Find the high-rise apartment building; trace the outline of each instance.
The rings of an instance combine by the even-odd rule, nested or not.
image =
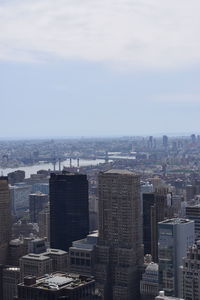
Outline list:
[[[66,250],[71,246],[73,241],[81,239],[86,237],[89,232],[89,219],[88,196],[88,183],[87,176],[82,174],[74,173],[63,172],[62,174],[58,174],[52,173],[50,179],[50,241],[51,247],[59,249]]]
[[[8,246],[11,236],[11,205],[9,189],[8,183],[8,179],[9,178],[1,176],[3,177],[0,177],[0,264],[5,264],[7,259],[8,250]]]
[[[137,300],[139,296],[139,285],[140,281],[139,274],[139,269],[143,262],[142,229],[141,199],[140,196],[140,177],[132,172],[125,170],[110,170],[99,174],[99,236],[95,250],[96,265],[95,266],[95,274],[99,290],[105,300],[117,300],[126,299]]]
[[[159,274],[159,289],[166,292],[164,293],[168,296],[173,296],[178,297],[181,293],[181,275],[180,268],[182,265],[182,259],[186,256],[187,250],[194,242],[194,222],[187,219],[182,219],[176,218],[174,219],[170,219],[163,221],[158,224],[159,235],[158,246]]]
[[[187,256],[183,259],[182,276],[182,297],[186,300],[199,300],[200,298],[200,241],[197,242],[192,246],[188,249]]]

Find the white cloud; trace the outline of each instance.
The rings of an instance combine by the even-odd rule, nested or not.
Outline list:
[[[196,0],[93,0],[12,0],[0,1],[0,60],[27,61],[42,61],[55,58],[75,59],[131,65],[135,67],[172,68],[182,67],[200,63],[200,37],[199,33],[200,23],[199,13],[200,9],[200,2]]]

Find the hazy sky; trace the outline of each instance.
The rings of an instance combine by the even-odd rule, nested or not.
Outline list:
[[[0,0],[0,96],[1,126],[0,137],[80,136],[115,135],[132,135],[166,133],[183,133],[200,132],[200,33],[200,1],[192,0],[80,0]]]

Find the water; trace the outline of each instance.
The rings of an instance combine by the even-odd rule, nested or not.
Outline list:
[[[49,170],[49,169],[53,171],[53,164],[51,163],[40,163],[35,165],[29,166],[17,167],[11,168],[0,168],[0,173],[4,175],[5,176],[9,173],[18,170],[24,170],[25,172],[25,177],[28,178],[29,178],[31,174],[35,174],[40,170]],[[97,159],[93,160],[83,159],[79,159],[79,166],[81,167],[93,165],[98,165],[99,163],[103,163],[106,161],[103,159]],[[68,159],[62,162],[61,163],[61,171],[64,166],[69,168],[70,164],[70,160]],[[77,167],[77,161],[76,159],[72,159],[71,162],[73,167]],[[60,169],[59,168],[58,162],[56,165],[56,170]]]

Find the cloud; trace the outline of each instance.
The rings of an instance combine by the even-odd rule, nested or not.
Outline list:
[[[176,103],[180,105],[181,104],[200,104],[200,93],[167,93],[163,94],[158,94],[149,98],[152,98],[150,99],[156,102],[171,103]]]
[[[199,34],[200,22],[199,14],[200,4],[199,0],[169,0],[165,1],[153,0],[31,0],[10,0],[0,1],[0,60],[23,61],[44,61],[53,59],[82,60],[131,66],[138,68],[172,68],[183,67],[200,63],[200,38]]]

